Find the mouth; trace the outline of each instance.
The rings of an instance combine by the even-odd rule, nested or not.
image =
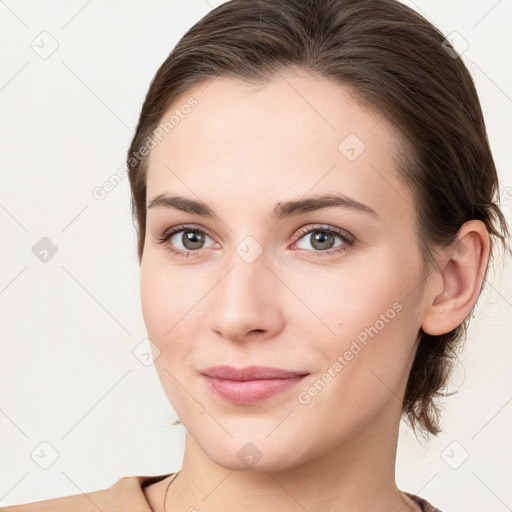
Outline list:
[[[309,373],[305,372],[258,366],[251,366],[239,369],[226,365],[207,368],[200,373],[205,380],[209,390],[216,397],[233,404],[247,405],[263,401],[269,398],[292,388],[304,379]]]

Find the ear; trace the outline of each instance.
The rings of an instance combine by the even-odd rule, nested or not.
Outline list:
[[[463,224],[459,230],[456,240],[449,246],[443,250],[438,260],[438,271],[442,279],[442,291],[438,286],[431,289],[428,305],[423,317],[421,327],[424,332],[431,335],[440,335],[451,331],[461,324],[470,312],[477,299],[481,289],[488,262],[490,249],[489,234],[484,223],[478,220],[472,220]]]

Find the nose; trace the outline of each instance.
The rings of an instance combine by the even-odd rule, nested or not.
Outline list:
[[[279,281],[267,265],[268,261],[262,253],[256,260],[249,263],[235,253],[230,260],[228,269],[218,285],[213,296],[214,303],[210,320],[210,328],[218,335],[232,341],[242,341],[252,339],[257,335],[258,339],[275,337],[283,327],[283,317],[282,306],[280,302]]]

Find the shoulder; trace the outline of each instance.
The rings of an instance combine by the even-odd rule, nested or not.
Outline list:
[[[108,495],[109,491],[106,489],[87,493],[79,494],[33,502],[0,508],[0,512],[63,512],[68,511],[85,512],[102,510],[108,500]]]
[[[143,492],[143,487],[165,478],[170,475],[146,476],[129,476],[121,478],[108,488],[95,491],[18,505],[0,508],[0,512],[99,512],[112,512],[121,510],[125,512],[152,512]]]

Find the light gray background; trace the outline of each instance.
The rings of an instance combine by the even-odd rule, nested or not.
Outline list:
[[[141,363],[149,348],[140,308],[136,240],[129,209],[130,192],[126,177],[100,201],[92,193],[116,175],[123,176],[124,159],[150,79],[183,33],[218,3],[212,0],[122,1],[76,0],[64,2],[0,0],[0,138],[1,148],[0,225],[1,229],[0,304],[0,505],[17,504],[107,488],[122,476],[162,474],[179,470],[183,453],[184,427],[170,425],[177,418],[161,388],[153,366]],[[461,361],[450,389],[462,387],[459,393],[445,401],[444,433],[423,447],[402,424],[396,475],[400,488],[424,496],[446,512],[511,510],[512,399],[510,334],[512,306],[509,264],[490,274],[492,281],[482,294]],[[405,2],[435,23],[446,34],[456,31],[469,46],[462,54],[479,90],[492,148],[501,177],[504,210],[510,220],[512,199],[511,152],[512,112],[511,1],[418,0]],[[58,252],[44,263],[31,250],[42,237],[50,238]]]

